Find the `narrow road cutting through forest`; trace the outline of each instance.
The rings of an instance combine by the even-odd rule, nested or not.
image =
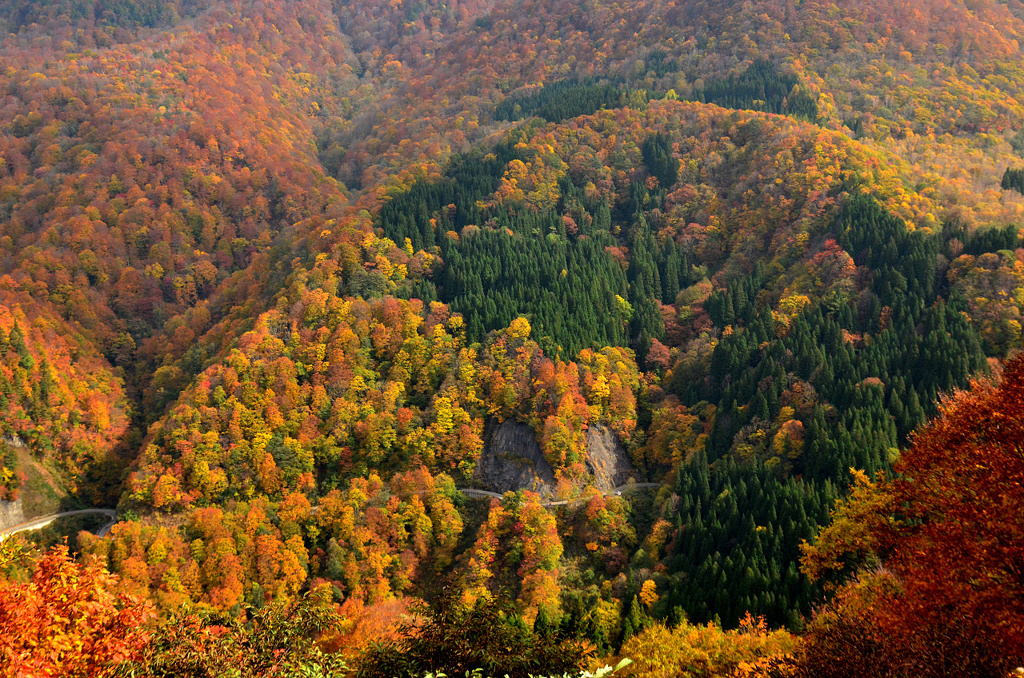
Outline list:
[[[5,530],[0,531],[0,541],[19,532],[34,530],[42,528],[61,518],[91,514],[101,514],[106,516],[110,519],[94,532],[98,536],[103,538],[118,521],[116,512],[111,509],[82,509],[37,517],[14,526]],[[630,483],[616,488],[603,494],[604,497],[618,496],[631,490],[647,488],[657,488],[662,485],[655,483]],[[467,488],[459,490],[466,495],[478,498],[492,498],[503,499],[503,494],[478,489]],[[540,505],[547,507],[562,506],[580,499],[565,500],[544,502]],[[319,507],[313,507],[313,514]]]
[[[618,496],[625,492],[633,489],[650,488],[657,488],[662,486],[658,483],[630,483],[618,487],[603,494],[604,497]],[[463,494],[468,496],[480,498],[493,498],[502,499],[504,495],[497,493],[484,490],[468,488],[460,489]],[[541,505],[547,507],[567,505],[572,502],[582,500],[580,499],[565,500],[546,502],[542,502]]]
[[[8,537],[19,532],[39,529],[46,526],[59,519],[72,516],[92,514],[101,514],[106,516],[110,519],[96,531],[97,536],[102,537],[106,535],[112,526],[118,522],[116,511],[110,509],[82,509],[37,517],[14,526],[0,532],[0,542]]]

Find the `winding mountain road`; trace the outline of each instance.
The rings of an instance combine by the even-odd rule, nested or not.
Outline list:
[[[83,509],[42,516],[26,521],[5,530],[0,530],[0,542],[12,535],[20,532],[39,529],[61,518],[91,514],[99,514],[107,516],[109,520],[94,532],[98,536],[103,538],[118,521],[117,513],[111,509]],[[604,493],[605,497],[622,495],[622,493],[638,489],[662,487],[660,483],[629,483]],[[502,499],[504,495],[494,492],[470,488],[466,488],[459,490],[465,495],[478,498],[491,498]],[[541,506],[550,507],[567,505],[580,499],[543,502]],[[316,513],[318,507],[313,507],[312,513]]]
[[[100,537],[105,536],[114,524],[118,522],[116,511],[109,509],[83,509],[42,516],[21,523],[5,530],[0,531],[0,541],[18,532],[39,529],[61,518],[89,514],[101,514],[107,516],[110,520],[94,532]]]
[[[648,488],[657,488],[662,486],[658,483],[630,483],[618,487],[604,493],[605,497],[621,495],[624,492],[635,489]],[[490,491],[468,488],[464,488],[459,490],[467,496],[481,498],[493,498],[502,499],[504,495]],[[540,505],[547,507],[567,505],[573,501],[579,501],[576,499],[572,500],[567,500],[544,502]]]

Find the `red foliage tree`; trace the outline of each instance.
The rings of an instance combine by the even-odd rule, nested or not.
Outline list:
[[[0,582],[0,675],[7,677],[93,676],[108,675],[111,665],[136,658],[149,639],[142,624],[152,616],[150,605],[127,595],[114,593],[117,579],[98,566],[80,566],[70,558],[66,546],[50,549],[39,561],[31,581],[27,583]]]
[[[913,437],[913,445],[895,466],[894,480],[870,486],[865,481],[814,546],[805,549],[804,568],[813,576],[837,567],[848,553],[869,550],[879,554],[885,567],[861,574],[855,582],[846,585],[812,623],[805,660],[808,675],[827,676],[853,675],[978,676],[1006,675],[1024,661],[1024,576],[1021,569],[1024,533],[1024,356],[1007,363],[1000,383],[976,382],[970,391],[957,393],[942,404],[940,416]]]

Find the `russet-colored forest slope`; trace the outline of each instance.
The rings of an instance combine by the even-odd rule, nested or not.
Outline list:
[[[158,615],[144,639],[126,632],[122,658],[153,668],[186,660],[173,647],[228,664],[261,624],[320,639],[295,661],[340,651],[364,676],[397,670],[386,648],[416,656],[415,640],[401,639],[417,598],[428,599],[442,622],[464,613],[463,628],[521,619],[503,632],[572,644],[580,658],[636,653],[638,647],[687,647],[703,654],[704,675],[936,675],[947,655],[964,675],[995,675],[1024,659],[1006,630],[1020,611],[997,606],[995,597],[944,597],[957,632],[994,620],[985,643],[944,643],[940,608],[907,630],[903,654],[892,639],[896,611],[910,615],[940,582],[923,571],[948,565],[915,522],[869,523],[867,540],[850,512],[873,511],[878,521],[915,502],[913,450],[934,454],[930,436],[980,397],[959,395],[930,431],[942,397],[999,371],[1023,344],[1024,6],[1018,1],[12,1],[0,4],[0,499],[14,499],[26,489],[15,447],[60,470],[75,502],[116,507],[123,519],[105,538],[80,536],[85,566],[52,552],[39,561],[36,590],[52,577],[84,582],[80,591],[127,615],[129,622]],[[467,499],[489,423],[515,419],[534,432],[564,505],[549,508],[530,491],[497,500]],[[588,466],[587,430],[603,425],[615,434],[639,481],[659,483],[653,490],[603,495]],[[675,675],[689,658],[652,652],[636,675]],[[1010,587],[1000,555],[972,587]],[[246,661],[269,673],[280,635]],[[0,559],[11,583],[33,568],[23,559]],[[945,503],[914,518],[943,526]],[[957,505],[969,488],[958,481],[941,498]],[[400,643],[362,656],[371,639]]]

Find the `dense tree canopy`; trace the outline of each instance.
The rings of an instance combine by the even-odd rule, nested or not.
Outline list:
[[[999,671],[1017,639],[1012,570],[993,543],[1016,540],[1011,512],[1013,461],[999,457],[1014,427],[971,429],[1005,415],[1020,363],[1010,363],[1001,382],[940,402],[1024,347],[1024,249],[1020,245],[1024,10],[1017,0],[692,1],[462,0],[403,1],[17,0],[0,10],[0,500],[47,495],[49,504],[116,506],[122,519],[105,538],[80,537],[82,567],[51,551],[38,562],[84,582],[102,615],[144,614],[126,595],[149,599],[162,620],[187,605],[180,627],[150,626],[156,651],[137,657],[137,635],[123,623],[124,655],[151,671],[215,673],[264,636],[253,673],[328,666],[319,648],[351,649],[369,638],[398,642],[400,619],[450,581],[458,619],[504,620],[497,637],[543,653],[571,645],[607,655],[642,641],[675,649],[650,661],[668,673],[692,654],[708,672],[774,670],[765,654],[788,654],[791,638],[767,627],[800,628],[822,597],[836,595],[811,626],[810,641],[826,657],[852,638],[852,648],[927,674],[926,648],[945,632],[959,639],[949,661]],[[850,583],[798,569],[802,539],[827,555],[854,514],[886,568]],[[548,486],[489,501],[459,491],[482,482],[483,459],[525,465],[515,450],[497,449],[493,431],[514,421]],[[610,489],[608,466],[644,485]],[[967,462],[978,448],[986,452],[985,483]],[[10,597],[35,595],[33,585],[6,583]],[[853,567],[857,554],[841,553],[824,565]],[[286,635],[305,649],[281,660]],[[892,603],[892,617],[877,613],[871,595]],[[896,629],[897,612],[923,621]],[[850,492],[848,514],[829,509]],[[442,622],[432,631],[461,643]]]

